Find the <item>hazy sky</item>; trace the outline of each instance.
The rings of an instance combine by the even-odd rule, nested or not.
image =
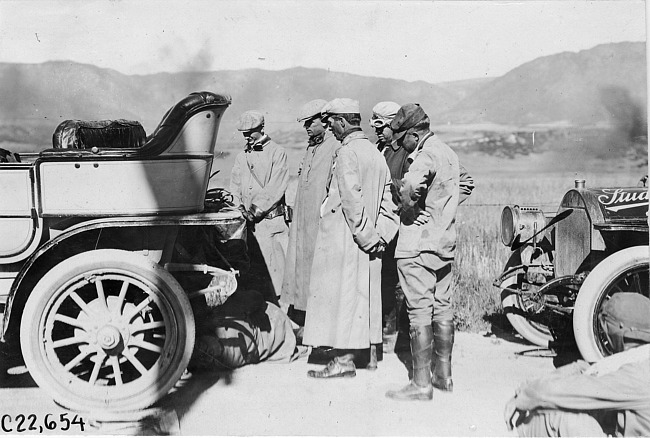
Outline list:
[[[127,74],[145,74],[164,71],[199,70],[205,71],[256,68],[276,70],[298,66],[315,67],[364,75],[436,82],[501,75],[523,63],[544,55],[587,49],[602,43],[646,40],[646,9],[643,1],[527,1],[512,2],[492,1],[352,1],[276,0],[271,1],[167,0],[84,0],[14,1],[0,0],[0,62],[38,63],[50,60],[70,60],[111,68]]]

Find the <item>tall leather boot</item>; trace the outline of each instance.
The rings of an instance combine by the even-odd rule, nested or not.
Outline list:
[[[451,369],[451,358],[454,340],[454,324],[452,320],[446,321],[433,321],[432,325],[433,329],[434,350],[433,354],[432,373],[432,383],[434,387],[443,391],[453,392],[453,385]]]
[[[431,400],[433,396],[433,389],[431,381],[431,362],[433,331],[432,326],[412,326],[410,329],[410,339],[411,351],[413,359],[413,377],[409,384],[399,390],[386,392],[386,397],[398,400]]]

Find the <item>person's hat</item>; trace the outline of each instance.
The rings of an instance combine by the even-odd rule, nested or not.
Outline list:
[[[316,99],[309,102],[302,106],[298,114],[297,121],[299,122],[303,122],[312,118],[321,116],[321,111],[327,103],[327,101],[323,99]]]
[[[237,127],[238,131],[250,131],[264,125],[264,115],[259,111],[254,110],[250,110],[245,112],[240,116]]]
[[[390,123],[394,118],[401,106],[395,102],[389,101],[377,103],[373,108],[373,114],[370,120],[370,124],[372,127],[379,128],[390,124]]]
[[[602,325],[614,347],[619,351],[623,350],[623,339],[633,339],[640,342],[650,343],[650,299],[638,293],[626,292],[615,293],[609,300],[604,303],[599,317]]]
[[[359,101],[353,99],[347,98],[336,98],[327,103],[321,110],[321,115],[324,117],[334,114],[344,114],[348,113],[359,114],[360,112]]]
[[[415,126],[424,119],[428,117],[419,104],[413,103],[409,103],[404,105],[400,108],[390,124],[390,127],[395,134],[394,138],[397,139],[403,137],[407,130]]]

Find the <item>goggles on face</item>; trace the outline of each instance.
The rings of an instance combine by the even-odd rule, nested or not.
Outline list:
[[[389,125],[390,121],[386,119],[373,117],[374,118],[371,118],[369,122],[371,127],[376,128],[381,128]]]

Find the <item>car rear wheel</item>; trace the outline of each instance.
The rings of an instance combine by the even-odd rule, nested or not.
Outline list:
[[[188,364],[194,343],[195,329],[193,314],[188,298],[176,280],[157,264],[140,255],[125,251],[105,249],[81,253],[63,261],[47,273],[37,284],[27,301],[21,322],[21,346],[27,368],[38,385],[47,390],[58,403],[70,409],[82,412],[101,411],[131,411],[147,407],[163,397],[179,379]]]
[[[616,252],[605,259],[595,267],[587,277],[581,287],[576,300],[573,318],[573,324],[575,339],[582,357],[589,362],[594,362],[604,357],[615,353],[608,341],[598,322],[598,317],[605,302],[615,294],[621,292],[634,292],[649,296],[649,246],[635,246]]]

